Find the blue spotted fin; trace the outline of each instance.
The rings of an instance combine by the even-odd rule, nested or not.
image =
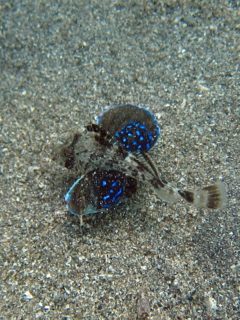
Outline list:
[[[127,152],[139,153],[143,152],[147,152],[156,144],[157,140],[160,135],[160,128],[156,118],[153,113],[144,106],[138,106],[127,104],[125,105],[120,105],[112,107],[108,107],[101,115],[97,117],[97,125],[98,125],[112,136]]]
[[[137,191],[137,181],[125,175],[124,173],[114,170],[97,169],[90,171],[76,180],[65,195],[65,199],[69,212],[74,215],[91,215],[112,209],[124,201]]]

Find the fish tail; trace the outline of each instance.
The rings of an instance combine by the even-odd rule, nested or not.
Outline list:
[[[219,180],[216,184],[210,185],[202,188],[202,189],[194,191],[192,191],[184,190],[186,191],[178,190],[178,192],[183,199],[192,204],[196,207],[199,208],[203,208],[216,209],[223,208],[226,204],[226,188],[224,184],[220,181]]]

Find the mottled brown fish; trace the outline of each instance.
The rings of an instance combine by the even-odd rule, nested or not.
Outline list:
[[[82,131],[76,133],[63,145],[58,150],[55,157],[63,165],[68,169],[75,173],[77,178],[75,182],[71,187],[65,197],[70,211],[72,206],[79,209],[74,210],[74,214],[84,215],[93,214],[105,209],[109,210],[119,201],[113,201],[105,208],[98,205],[91,206],[91,210],[85,210],[80,203],[88,207],[89,201],[84,190],[76,196],[78,188],[90,188],[95,189],[93,185],[89,187],[89,183],[92,183],[90,177],[93,172],[102,171],[106,176],[106,182],[111,171],[117,173],[126,179],[133,179],[135,186],[135,191],[137,191],[137,184],[143,184],[150,189],[162,200],[172,203],[182,199],[198,208],[204,208],[215,209],[222,208],[226,202],[226,193],[224,184],[220,181],[212,185],[194,190],[182,190],[165,181],[160,175],[159,171],[151,157],[148,151],[155,145],[160,133],[160,129],[155,118],[150,112],[142,107],[135,107],[131,105],[127,105],[109,109],[99,117],[97,122],[86,126]],[[118,200],[123,199],[125,195],[123,191]],[[96,197],[100,196],[95,193]]]

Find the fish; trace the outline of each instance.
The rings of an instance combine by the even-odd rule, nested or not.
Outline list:
[[[107,210],[108,212],[119,203],[123,203],[143,185],[160,199],[169,203],[174,203],[181,200],[198,208],[216,209],[223,208],[226,204],[226,189],[225,185],[222,181],[218,181],[214,184],[204,187],[191,190],[187,189],[180,189],[173,184],[168,182],[162,177],[158,168],[149,152],[156,144],[160,135],[161,130],[156,118],[151,111],[144,106],[122,105],[108,108],[96,118],[96,123],[91,123],[85,126],[83,130],[74,133],[58,150],[55,160],[58,159],[64,167],[74,173],[78,177],[66,194],[65,199],[69,211],[73,214],[82,216],[89,215]],[[114,181],[114,176],[121,186],[121,190],[110,193],[109,189],[107,193],[96,187],[96,181]]]

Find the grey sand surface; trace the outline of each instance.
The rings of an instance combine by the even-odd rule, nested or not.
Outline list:
[[[240,8],[239,1],[186,1],[56,1],[24,1],[0,1],[0,127],[0,175],[0,319],[137,319],[137,297],[144,291],[149,301],[150,311],[149,319],[240,319],[239,254],[239,120],[240,116],[239,101]],[[143,188],[133,202],[127,206],[91,224],[91,228],[82,234],[78,223],[67,216],[63,195],[69,186],[63,178],[67,173],[51,160],[51,150],[62,136],[92,121],[105,105],[120,103],[147,104],[156,115],[162,129],[162,135],[152,155],[166,180],[178,182],[179,187],[206,185],[217,179],[224,179],[228,189],[228,203],[225,209],[216,211],[198,210],[182,203],[171,205],[165,203]]]

